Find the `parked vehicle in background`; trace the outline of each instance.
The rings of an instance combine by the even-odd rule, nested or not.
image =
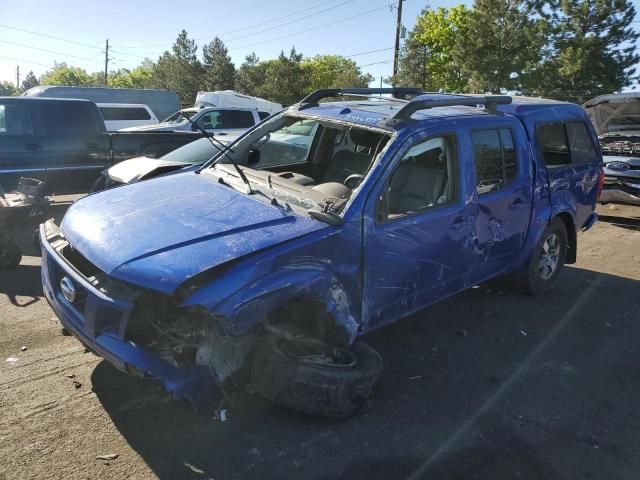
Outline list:
[[[194,106],[198,108],[205,107],[210,107],[229,108],[229,107],[250,109],[258,112],[260,119],[263,119],[282,110],[282,105],[278,103],[269,101],[261,98],[246,95],[230,90],[210,92],[201,91],[197,93],[196,100]]]
[[[618,203],[640,205],[640,92],[630,92],[599,96],[589,101],[584,105],[598,133],[604,161],[605,183],[600,202],[607,203]]]
[[[584,110],[578,105],[524,98],[424,94],[416,89],[332,89],[313,93],[294,106],[267,119],[201,168],[86,196],[71,206],[59,228],[52,220],[41,226],[43,291],[64,326],[89,348],[125,372],[162,380],[171,394],[198,402],[216,383],[224,389],[246,384],[274,402],[304,412],[336,416],[354,414],[370,404],[383,367],[379,353],[356,338],[494,276],[509,274],[520,289],[532,295],[544,294],[556,285],[564,264],[576,262],[577,231],[589,229],[598,218],[594,211],[602,184],[602,162],[595,133]],[[292,131],[313,136],[311,141],[282,142]],[[412,101],[378,98],[377,94],[417,94]],[[362,95],[358,101],[320,102],[341,95]]]
[[[157,157],[199,138],[201,134],[195,132],[141,133],[107,132],[101,115],[95,103],[85,100],[56,99],[25,97],[0,97],[0,183],[7,189],[14,189],[20,177],[30,177],[46,182],[49,192],[62,193],[83,193],[88,191],[104,169],[122,160],[143,155]]]
[[[93,192],[108,188],[111,188],[181,171],[190,167],[202,165],[220,151],[219,147],[214,146],[208,138],[201,138],[157,158],[152,158],[144,156],[123,161],[103,171],[101,179],[92,190]]]
[[[148,106],[143,104],[102,103],[98,103],[97,105],[103,118],[107,131],[116,131],[122,129],[136,126],[155,125],[159,123],[158,119]]]
[[[201,128],[221,138],[218,139],[229,144],[247,130],[272,114],[282,110],[282,105],[255,97],[246,96],[233,91],[221,91],[217,92],[198,92],[195,107],[183,109],[172,114],[156,126],[131,128],[126,131],[158,131],[181,130],[196,130]]]
[[[37,86],[26,91],[21,95],[32,97],[60,98],[83,99],[90,100],[96,103],[112,103],[143,104],[148,106],[158,119],[163,119],[180,109],[180,103],[176,92],[168,90],[154,89],[120,88],[94,87],[48,86]]]

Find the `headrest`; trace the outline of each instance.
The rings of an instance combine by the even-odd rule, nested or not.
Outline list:
[[[350,137],[353,143],[357,144],[359,146],[364,146],[370,148],[376,148],[380,142],[382,134],[377,133],[362,129],[355,128],[351,128],[349,134],[350,132]]]

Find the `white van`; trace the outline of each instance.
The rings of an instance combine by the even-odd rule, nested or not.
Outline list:
[[[108,131],[114,131],[130,127],[153,125],[157,125],[159,122],[156,116],[153,112],[147,105],[141,104],[107,103],[96,103],[102,115],[106,127]]]
[[[196,99],[194,107],[199,108],[207,107],[230,108],[237,108],[257,111],[260,119],[264,119],[270,115],[279,112],[283,108],[281,104],[269,101],[261,98],[248,96],[231,90],[208,92],[202,91],[197,93]]]

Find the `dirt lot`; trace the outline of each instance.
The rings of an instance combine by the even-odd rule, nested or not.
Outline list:
[[[210,411],[197,414],[187,405],[169,400],[155,384],[129,378],[89,353],[72,337],[63,336],[41,292],[38,257],[25,257],[19,269],[0,273],[0,478],[196,478],[231,479],[248,478],[359,479],[398,478],[461,479],[636,479],[640,468],[640,285],[640,208],[601,206],[601,220],[592,231],[579,237],[579,263],[566,270],[557,289],[545,298],[532,299],[489,285],[480,286],[367,337],[385,358],[385,371],[377,400],[370,413],[348,420],[325,420],[291,413],[248,394],[233,407],[226,423],[214,422]],[[96,460],[97,455],[117,453],[115,461]]]

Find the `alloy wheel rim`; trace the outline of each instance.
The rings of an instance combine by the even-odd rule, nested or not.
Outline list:
[[[542,246],[542,250],[538,266],[539,275],[544,280],[551,278],[557,269],[560,255],[560,240],[557,234],[554,233],[548,236],[545,240]]]

